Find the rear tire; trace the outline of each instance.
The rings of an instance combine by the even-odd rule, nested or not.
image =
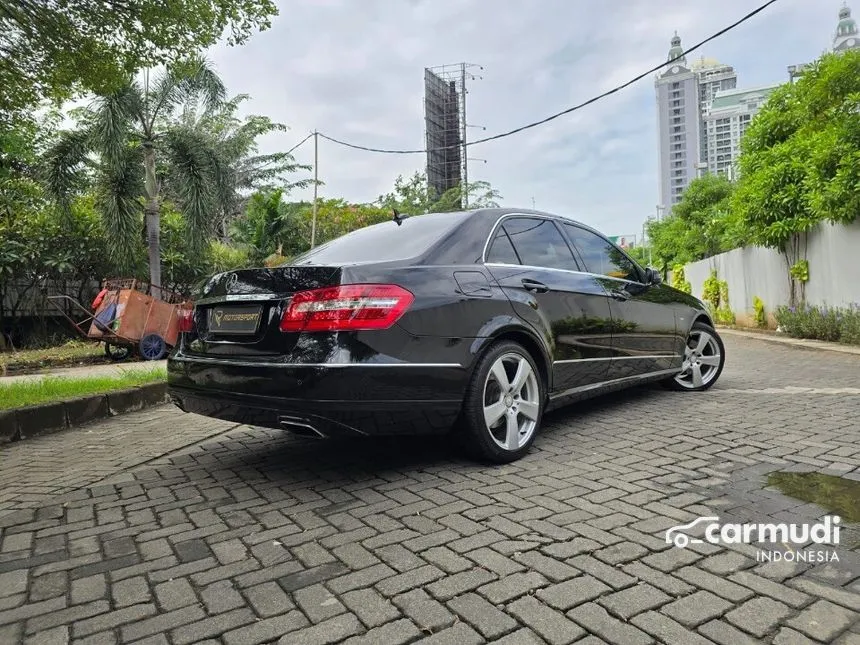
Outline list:
[[[725,361],[725,351],[723,342],[716,330],[709,325],[701,322],[695,322],[692,327],[688,336],[682,371],[673,377],[664,381],[663,385],[669,389],[677,391],[705,391],[715,384],[722,372]]]
[[[467,389],[464,401],[460,434],[466,450],[477,459],[494,463],[508,463],[518,460],[528,452],[537,434],[545,405],[545,387],[535,362],[528,351],[520,344],[510,341],[502,341],[492,346],[478,361]]]

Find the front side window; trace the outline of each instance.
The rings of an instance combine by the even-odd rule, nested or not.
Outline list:
[[[621,251],[606,240],[592,232],[571,224],[564,224],[566,230],[577,249],[586,266],[586,270],[592,273],[630,281],[642,282],[642,277],[636,265]]]
[[[487,262],[495,262],[516,263],[531,266],[578,271],[578,267],[570,249],[554,222],[550,220],[534,218],[518,217],[504,220],[489,253]],[[511,252],[518,260],[514,262],[497,259],[503,257],[511,258]]]

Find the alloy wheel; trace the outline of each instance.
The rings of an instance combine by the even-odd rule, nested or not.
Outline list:
[[[483,411],[486,427],[493,441],[504,450],[513,452],[519,449],[528,442],[536,429],[540,410],[540,392],[537,377],[529,361],[518,353],[510,352],[501,356],[494,362],[487,375],[483,395]]]
[[[682,370],[675,378],[675,382],[687,389],[697,389],[708,385],[718,374],[722,359],[719,345],[714,335],[703,329],[693,329],[690,333],[685,351]]]

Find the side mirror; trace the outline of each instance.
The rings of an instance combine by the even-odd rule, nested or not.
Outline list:
[[[662,283],[662,277],[657,269],[649,267],[645,270],[647,283],[656,285]]]

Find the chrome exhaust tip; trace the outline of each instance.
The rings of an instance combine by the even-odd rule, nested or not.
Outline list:
[[[299,436],[310,437],[320,439],[325,438],[324,434],[309,423],[304,419],[291,417],[281,416],[278,421],[281,428]]]

